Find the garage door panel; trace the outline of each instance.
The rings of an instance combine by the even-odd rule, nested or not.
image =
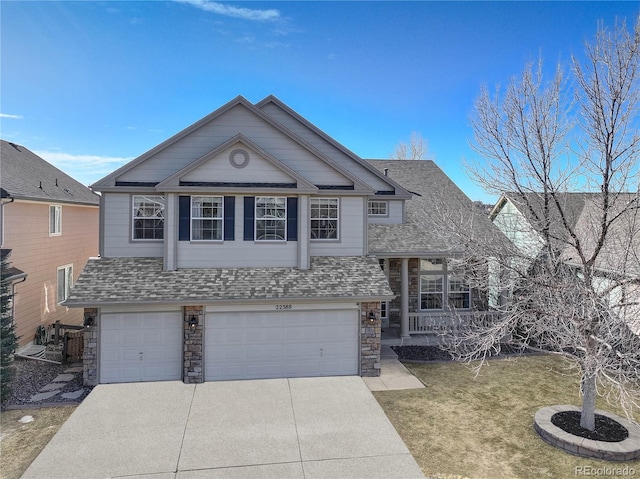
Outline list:
[[[144,344],[143,335],[138,331],[134,331],[130,332],[126,331],[122,331],[118,333],[120,334],[119,342],[125,347],[136,347],[140,344]]]
[[[106,383],[169,380],[182,379],[182,347],[183,337],[181,312],[171,313],[110,313],[102,315],[100,323],[100,382]]]
[[[254,312],[207,314],[205,329],[205,380],[268,378],[358,374],[358,338],[359,332],[358,313],[354,310],[335,311],[281,312]]]

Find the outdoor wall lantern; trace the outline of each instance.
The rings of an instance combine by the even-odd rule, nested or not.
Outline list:
[[[375,312],[371,311],[368,314],[368,319],[371,323],[375,322],[376,318]]]
[[[87,328],[88,328],[94,325],[94,317],[90,315],[87,315],[84,319],[83,326]]]
[[[189,323],[189,327],[191,331],[195,331],[196,328],[198,324],[198,320],[197,316],[194,315],[190,317]]]

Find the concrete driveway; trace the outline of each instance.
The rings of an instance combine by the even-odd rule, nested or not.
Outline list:
[[[279,478],[424,478],[414,459],[361,378],[347,377],[282,379],[218,382],[190,385],[177,382],[98,385],[76,410],[25,473],[23,478],[100,478],[115,477],[164,479],[175,478]]]

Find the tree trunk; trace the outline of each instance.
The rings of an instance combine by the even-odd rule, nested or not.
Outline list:
[[[596,375],[588,371],[586,371],[583,376],[582,381],[582,386],[583,400],[580,424],[583,428],[592,431],[595,429],[595,413],[596,391]]]

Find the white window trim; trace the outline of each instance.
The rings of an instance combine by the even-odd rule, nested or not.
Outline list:
[[[137,242],[163,242],[164,238],[160,239],[146,238],[135,238],[135,223],[136,219],[155,219],[150,217],[138,217],[135,215],[136,207],[136,197],[153,197],[162,198],[163,206],[163,218],[162,216],[163,227],[164,229],[165,220],[164,213],[166,209],[165,199],[164,195],[157,195],[132,195],[131,212],[131,240]]]
[[[287,226],[288,228],[287,219],[288,221],[287,199],[286,197],[272,196],[255,196],[254,213],[254,241],[262,243],[282,243],[287,241]],[[284,200],[284,218],[258,218],[258,206],[259,200],[264,198],[273,199],[280,199]],[[283,221],[284,227],[284,239],[258,239],[258,221],[266,219],[270,220],[274,220]]]
[[[449,306],[449,299],[450,289],[449,285],[451,276],[457,276],[454,271],[449,271],[446,258],[425,258],[428,259],[438,259],[442,260],[443,268],[441,271],[424,271],[419,267],[418,271],[419,277],[419,310],[422,312],[440,312],[454,309]],[[427,294],[422,287],[422,276],[443,276],[442,294],[442,308],[422,309],[422,294]],[[468,311],[472,309],[473,299],[472,289],[467,285],[469,289],[468,293],[469,297],[469,308],[456,308],[459,310],[464,311]]]
[[[389,319],[389,309],[390,301],[381,301],[381,305],[380,314],[381,319]],[[389,278],[389,259],[385,258],[381,258],[383,259],[379,259],[379,264],[388,282]],[[383,309],[383,304],[384,306],[384,312]]]
[[[62,205],[55,204],[51,204],[49,207],[49,227],[48,225],[49,232],[49,236],[62,236]],[[52,211],[59,211],[56,219],[54,212],[54,218],[52,218]],[[54,231],[52,231],[52,224],[54,227]]]
[[[339,198],[323,197],[321,198],[311,198],[309,202],[309,235],[311,241],[328,242],[335,242],[340,240],[340,216],[341,212],[340,207],[340,202]],[[328,218],[336,221],[336,238],[312,238],[312,232],[311,221],[316,220],[322,220],[327,218],[315,218],[311,216],[311,213],[313,201],[319,201],[322,200],[330,200],[336,202],[336,218]]]
[[[197,195],[191,196],[190,207],[190,241],[194,242],[219,243],[224,242],[224,197],[217,195]],[[221,199],[220,206],[221,217],[193,217],[193,202],[194,198],[217,198]],[[221,235],[220,239],[197,239],[193,237],[194,228],[193,227],[193,220],[215,220],[220,221],[221,227]]]
[[[73,285],[73,264],[69,264],[58,267],[56,271],[56,300],[57,304],[60,304],[66,300],[69,296],[70,291]],[[62,300],[59,296],[60,286],[59,281],[59,277],[60,271],[64,271],[64,277],[65,281],[64,288],[65,286],[64,297]]]
[[[367,204],[367,212],[368,216],[373,217],[388,217],[389,215],[389,202],[386,200],[369,200]],[[372,203],[378,203],[385,206],[385,213],[371,213],[370,210]]]

